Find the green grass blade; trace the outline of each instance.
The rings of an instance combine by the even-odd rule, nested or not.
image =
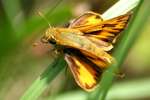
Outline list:
[[[114,77],[113,73],[115,73],[121,65],[123,62],[123,61],[128,53],[128,52],[130,48],[133,44],[135,40],[141,32],[143,28],[143,26],[146,22],[149,16],[149,12],[148,7],[149,9],[149,4],[150,4],[148,0],[141,0],[138,7],[137,7],[133,17],[132,21],[129,25],[128,29],[122,33],[123,35],[123,36],[114,53],[114,57],[115,57],[117,61],[118,62],[109,67],[108,71],[107,71],[104,73],[102,78],[100,87],[98,87],[96,91],[95,91],[91,94],[90,99],[91,100],[92,97],[92,100],[105,100],[107,93],[109,89],[112,84],[112,79],[113,81]]]
[[[49,83],[54,79],[65,66],[66,64],[63,58],[63,56],[60,56],[56,58],[48,67],[48,69],[46,69],[44,73],[39,77],[35,80],[31,86],[24,94],[21,98],[21,100],[36,100],[46,88],[49,84],[50,85]]]

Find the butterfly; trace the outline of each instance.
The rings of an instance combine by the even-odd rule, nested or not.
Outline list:
[[[87,12],[73,20],[67,28],[55,28],[51,27],[47,29],[44,35],[41,39],[43,43],[50,43],[54,45],[56,45],[60,47],[63,54],[64,54],[64,58],[67,63],[72,74],[76,82],[80,87],[86,91],[89,91],[94,90],[101,78],[102,74],[107,67],[115,61],[115,59],[116,58],[112,57],[111,52],[120,34],[120,32],[124,30],[127,25],[129,19],[131,14],[126,14],[107,20],[103,20],[103,19],[100,14],[93,12]]]

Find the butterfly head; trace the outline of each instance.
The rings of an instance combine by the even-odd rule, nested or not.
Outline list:
[[[54,35],[56,33],[56,29],[54,28],[48,28],[45,33],[43,37],[41,39],[42,44],[43,43],[47,43],[56,44],[56,41]]]

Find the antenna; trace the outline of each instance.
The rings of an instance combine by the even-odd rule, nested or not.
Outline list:
[[[41,16],[48,24],[50,28],[52,27],[48,20],[42,13],[38,11],[39,16]]]

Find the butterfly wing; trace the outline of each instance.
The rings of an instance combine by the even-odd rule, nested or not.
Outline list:
[[[73,21],[72,22],[69,26],[69,28],[72,28],[80,30],[82,32],[91,32],[101,30],[101,26],[99,27],[100,26],[96,27],[94,26],[97,25],[98,25],[103,21],[100,15],[96,13],[92,12],[87,12],[85,13],[79,17],[77,18]]]
[[[126,26],[131,14],[127,14],[116,17],[108,20],[104,20],[103,22],[103,20],[100,16],[99,14],[91,12],[89,13],[90,12],[86,13],[81,16],[75,20],[73,22],[70,26],[70,28],[78,29],[79,30],[84,33],[87,37],[93,40],[94,37],[95,39],[94,41],[98,41],[96,39],[101,40],[108,43],[115,43],[117,38],[118,37],[120,32],[124,29],[125,29]]]
[[[91,55],[96,56],[110,63],[111,61],[112,63],[113,59],[111,55],[106,52],[107,51],[111,49],[112,47],[112,45],[110,45],[105,42],[99,40],[98,42],[97,40],[97,44],[95,40],[95,43],[90,40],[85,36],[77,34],[78,31],[73,30],[69,30],[69,29],[65,32],[61,32],[63,31],[57,30],[60,31],[60,32],[57,33],[59,34],[55,34],[55,37],[57,41],[57,44],[64,46],[66,48],[73,48],[79,50],[83,52],[87,52],[86,53],[84,53],[88,55],[89,53],[89,57]]]
[[[100,26],[102,26],[102,30],[91,33],[89,33],[88,37],[94,37],[100,40],[104,41],[108,43],[112,43],[112,44],[116,43],[116,39],[119,37],[120,33],[120,32],[124,30],[130,17],[130,14],[124,14],[126,15],[122,15],[118,17],[108,20],[102,22]]]
[[[66,62],[67,62],[72,73],[74,77],[77,84],[82,88],[87,91],[93,90],[96,86],[98,81],[101,74],[100,69],[97,69],[95,65],[88,60],[84,58],[80,57],[76,55],[72,55],[66,54],[65,57]]]

